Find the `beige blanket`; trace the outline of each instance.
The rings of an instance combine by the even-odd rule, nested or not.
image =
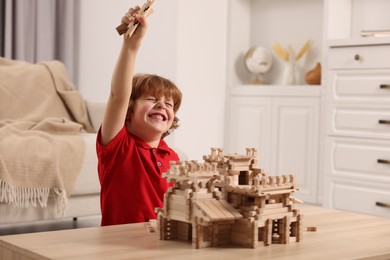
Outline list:
[[[63,211],[66,206],[66,200],[72,191],[83,162],[84,150],[84,142],[80,135],[82,131],[93,132],[83,98],[80,94],[68,80],[66,70],[63,64],[58,61],[52,61],[35,64],[7,59],[0,57],[0,201],[21,207],[35,206],[39,205],[45,207],[49,196],[54,196],[59,210]]]

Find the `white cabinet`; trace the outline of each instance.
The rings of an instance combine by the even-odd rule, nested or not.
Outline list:
[[[319,126],[319,104],[320,90],[316,87],[277,87],[261,87],[245,86],[230,93],[228,104],[229,108],[227,122],[226,152],[244,152],[246,147],[254,147],[258,149],[259,155],[259,166],[270,175],[289,174],[294,174],[300,191],[293,195],[309,203],[317,203],[317,190]]]
[[[225,144],[224,149],[229,152],[244,152],[246,147],[254,147],[258,149],[260,166],[269,174],[294,174],[297,179],[297,185],[301,190],[296,196],[310,203],[318,203],[318,164],[319,134],[320,86],[305,86],[302,79],[305,73],[313,68],[317,62],[321,62],[323,14],[323,0],[302,0],[298,1],[284,0],[279,1],[261,0],[229,0],[229,10],[227,72],[227,83],[228,87],[227,98]],[[264,47],[273,53],[272,44],[277,43],[286,48],[290,45],[297,53],[309,38],[313,41],[312,49],[299,61],[301,85],[291,86],[280,86],[281,78],[285,68],[281,60],[274,53],[272,69],[264,75],[267,85],[261,86],[245,85],[255,77],[245,70],[244,58],[245,54],[251,47],[256,46]]]
[[[325,135],[324,186],[323,202],[324,206],[343,210],[347,210],[386,217],[390,217],[390,60],[385,57],[390,57],[390,37],[360,37],[361,30],[377,30],[390,29],[390,21],[377,13],[390,8],[390,1],[376,0],[371,1],[363,0],[325,0],[327,16],[326,65],[325,69],[326,81],[326,95],[325,99],[326,107],[324,111],[325,123]],[[366,23],[356,17],[367,17]]]

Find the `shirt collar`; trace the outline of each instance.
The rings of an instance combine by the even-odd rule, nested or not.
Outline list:
[[[136,136],[129,133],[134,139],[137,145],[138,146],[143,148],[144,149],[150,150],[153,149],[153,148],[140,138]],[[158,146],[157,149],[168,153],[170,154],[170,150],[166,142],[162,139],[161,138]]]

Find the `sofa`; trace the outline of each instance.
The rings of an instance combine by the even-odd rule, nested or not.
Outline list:
[[[64,218],[75,218],[94,215],[100,215],[100,187],[97,170],[97,160],[95,148],[96,134],[102,120],[105,104],[101,102],[86,101],[70,82],[67,77],[65,66],[60,61],[50,61],[37,64],[33,64],[21,61],[11,60],[0,57],[0,150],[0,178],[0,225],[4,225],[43,220],[50,220]],[[75,149],[68,144],[78,139],[80,149]],[[42,140],[50,140],[51,136],[56,139],[47,147]],[[50,160],[65,157],[62,161],[53,164]],[[60,139],[66,139],[68,136],[70,141],[62,144]],[[59,127],[66,127],[66,133],[60,132]],[[37,128],[38,136],[29,134]],[[15,176],[21,176],[23,180],[14,181]],[[19,154],[14,146],[23,147]],[[19,135],[30,138],[26,142],[22,139]],[[48,85],[56,84],[54,92]],[[35,140],[38,144],[38,148],[32,148]],[[7,160],[15,161],[9,166]],[[40,102],[31,106],[30,102]],[[31,177],[31,188],[28,186]],[[34,156],[39,156],[35,161]],[[9,131],[4,133],[5,128]],[[26,157],[31,158],[26,161]],[[32,179],[36,175],[36,180]]]

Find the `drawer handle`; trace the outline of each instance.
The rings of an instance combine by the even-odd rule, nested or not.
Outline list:
[[[382,164],[390,164],[390,160],[381,159],[377,159],[377,163]]]
[[[358,54],[357,53],[354,57],[355,60],[358,61],[360,60],[360,55]]]
[[[382,89],[390,89],[390,84],[381,84],[380,87]]]
[[[390,204],[388,204],[381,202],[376,202],[376,206],[387,208],[390,208]]]
[[[378,122],[380,124],[390,124],[390,120],[384,120],[380,119]]]

